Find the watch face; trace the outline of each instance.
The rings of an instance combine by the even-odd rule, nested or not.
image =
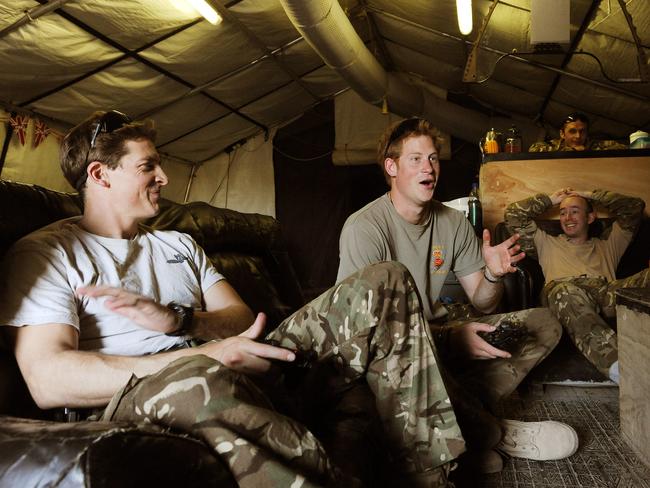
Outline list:
[[[178,328],[175,331],[165,334],[169,336],[182,336],[187,335],[193,320],[194,309],[191,307],[182,305],[174,302],[170,302],[167,307],[174,312],[177,317]]]

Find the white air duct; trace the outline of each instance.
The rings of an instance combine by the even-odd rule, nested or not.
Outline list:
[[[491,119],[482,113],[462,107],[436,96],[416,85],[408,83],[394,73],[387,73],[361,40],[341,8],[337,0],[279,0],[291,22],[329,67],[337,71],[342,78],[364,99],[372,104],[380,105],[385,97],[390,111],[403,117],[420,116],[428,119],[441,130],[469,142],[476,143],[491,126],[505,127],[511,124],[513,120],[499,119]],[[537,134],[540,130],[531,124],[516,120],[523,132],[534,130]]]

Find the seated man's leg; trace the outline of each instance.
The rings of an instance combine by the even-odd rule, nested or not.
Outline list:
[[[616,290],[623,288],[646,288],[650,287],[650,268],[646,268],[640,272],[626,278],[610,282],[604,289],[604,291],[599,297],[599,304],[603,315],[609,318],[614,318],[616,313],[615,305],[616,306],[615,294]]]
[[[585,286],[579,286],[571,281],[563,281],[548,287],[547,293],[549,308],[564,327],[572,341],[581,352],[605,377],[609,377],[609,370],[611,366],[618,358],[618,352],[616,334],[599,314],[597,296],[601,294],[602,284],[596,287]]]
[[[474,321],[496,325],[503,320],[507,320],[524,323],[529,333],[526,339],[513,351],[510,359],[472,360],[455,362],[451,367],[459,383],[464,385],[492,409],[502,400],[510,395],[517,387],[531,370],[538,364],[555,348],[561,336],[561,327],[558,322],[546,308],[536,308],[519,311],[486,316],[473,319]]]
[[[405,267],[398,263],[379,263],[363,269],[344,280],[284,321],[270,336],[286,347],[316,351],[319,361],[328,361],[337,368],[340,386],[358,378],[365,377],[375,396],[377,406],[393,457],[404,473],[416,484],[429,473],[434,477],[440,466],[450,462],[464,450],[464,445],[447,392],[441,378],[436,358],[415,285]]]
[[[143,421],[165,426],[190,434],[205,441],[227,462],[239,486],[254,488],[262,486],[315,486],[347,484],[352,480],[342,480],[330,463],[319,441],[302,425],[276,412],[268,399],[250,378],[231,370],[207,356],[199,355],[179,359],[157,373],[141,379],[134,376],[122,390],[115,395],[104,413],[103,420],[116,420]]]

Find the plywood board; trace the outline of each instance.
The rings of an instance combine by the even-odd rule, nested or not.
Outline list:
[[[650,156],[629,157],[567,158],[501,161],[488,162],[481,166],[479,179],[480,185],[480,197],[483,208],[483,222],[485,227],[493,231],[496,224],[503,221],[504,210],[508,204],[531,196],[538,193],[551,193],[560,188],[567,186],[579,190],[605,189],[643,198],[646,202],[646,214],[650,205]],[[543,218],[557,218],[557,209],[553,209]]]
[[[646,465],[650,466],[650,377],[648,373],[650,369],[650,315],[645,311],[631,309],[624,305],[618,304],[616,308],[617,314],[620,380],[620,414],[621,430],[626,441],[639,455]]]

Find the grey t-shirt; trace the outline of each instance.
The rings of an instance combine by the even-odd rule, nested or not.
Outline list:
[[[78,297],[75,292],[78,287],[89,285],[103,285],[121,288],[148,297],[164,305],[172,301],[202,309],[203,295],[210,287],[223,278],[214,268],[203,251],[190,236],[174,231],[156,231],[142,226],[134,239],[112,239],[88,233],[77,225],[78,217],[56,222],[21,239],[8,251],[1,270],[2,288],[0,292],[0,324],[16,326],[58,323],[71,325],[79,330],[79,349],[112,354],[133,356],[153,353],[173,347],[183,342],[183,337],[169,337],[161,333],[145,329],[104,307],[105,298]]]
[[[451,270],[459,277],[465,276],[484,268],[484,263],[479,242],[469,222],[461,212],[445,206],[435,200],[431,202],[432,211],[428,221],[421,225],[409,223],[397,213],[387,193],[347,218],[340,236],[340,261],[337,278],[337,282],[367,265],[381,261],[398,261],[405,265],[413,276],[423,301],[425,316],[428,320],[444,315],[446,312],[438,300],[440,292],[447,274]]]

